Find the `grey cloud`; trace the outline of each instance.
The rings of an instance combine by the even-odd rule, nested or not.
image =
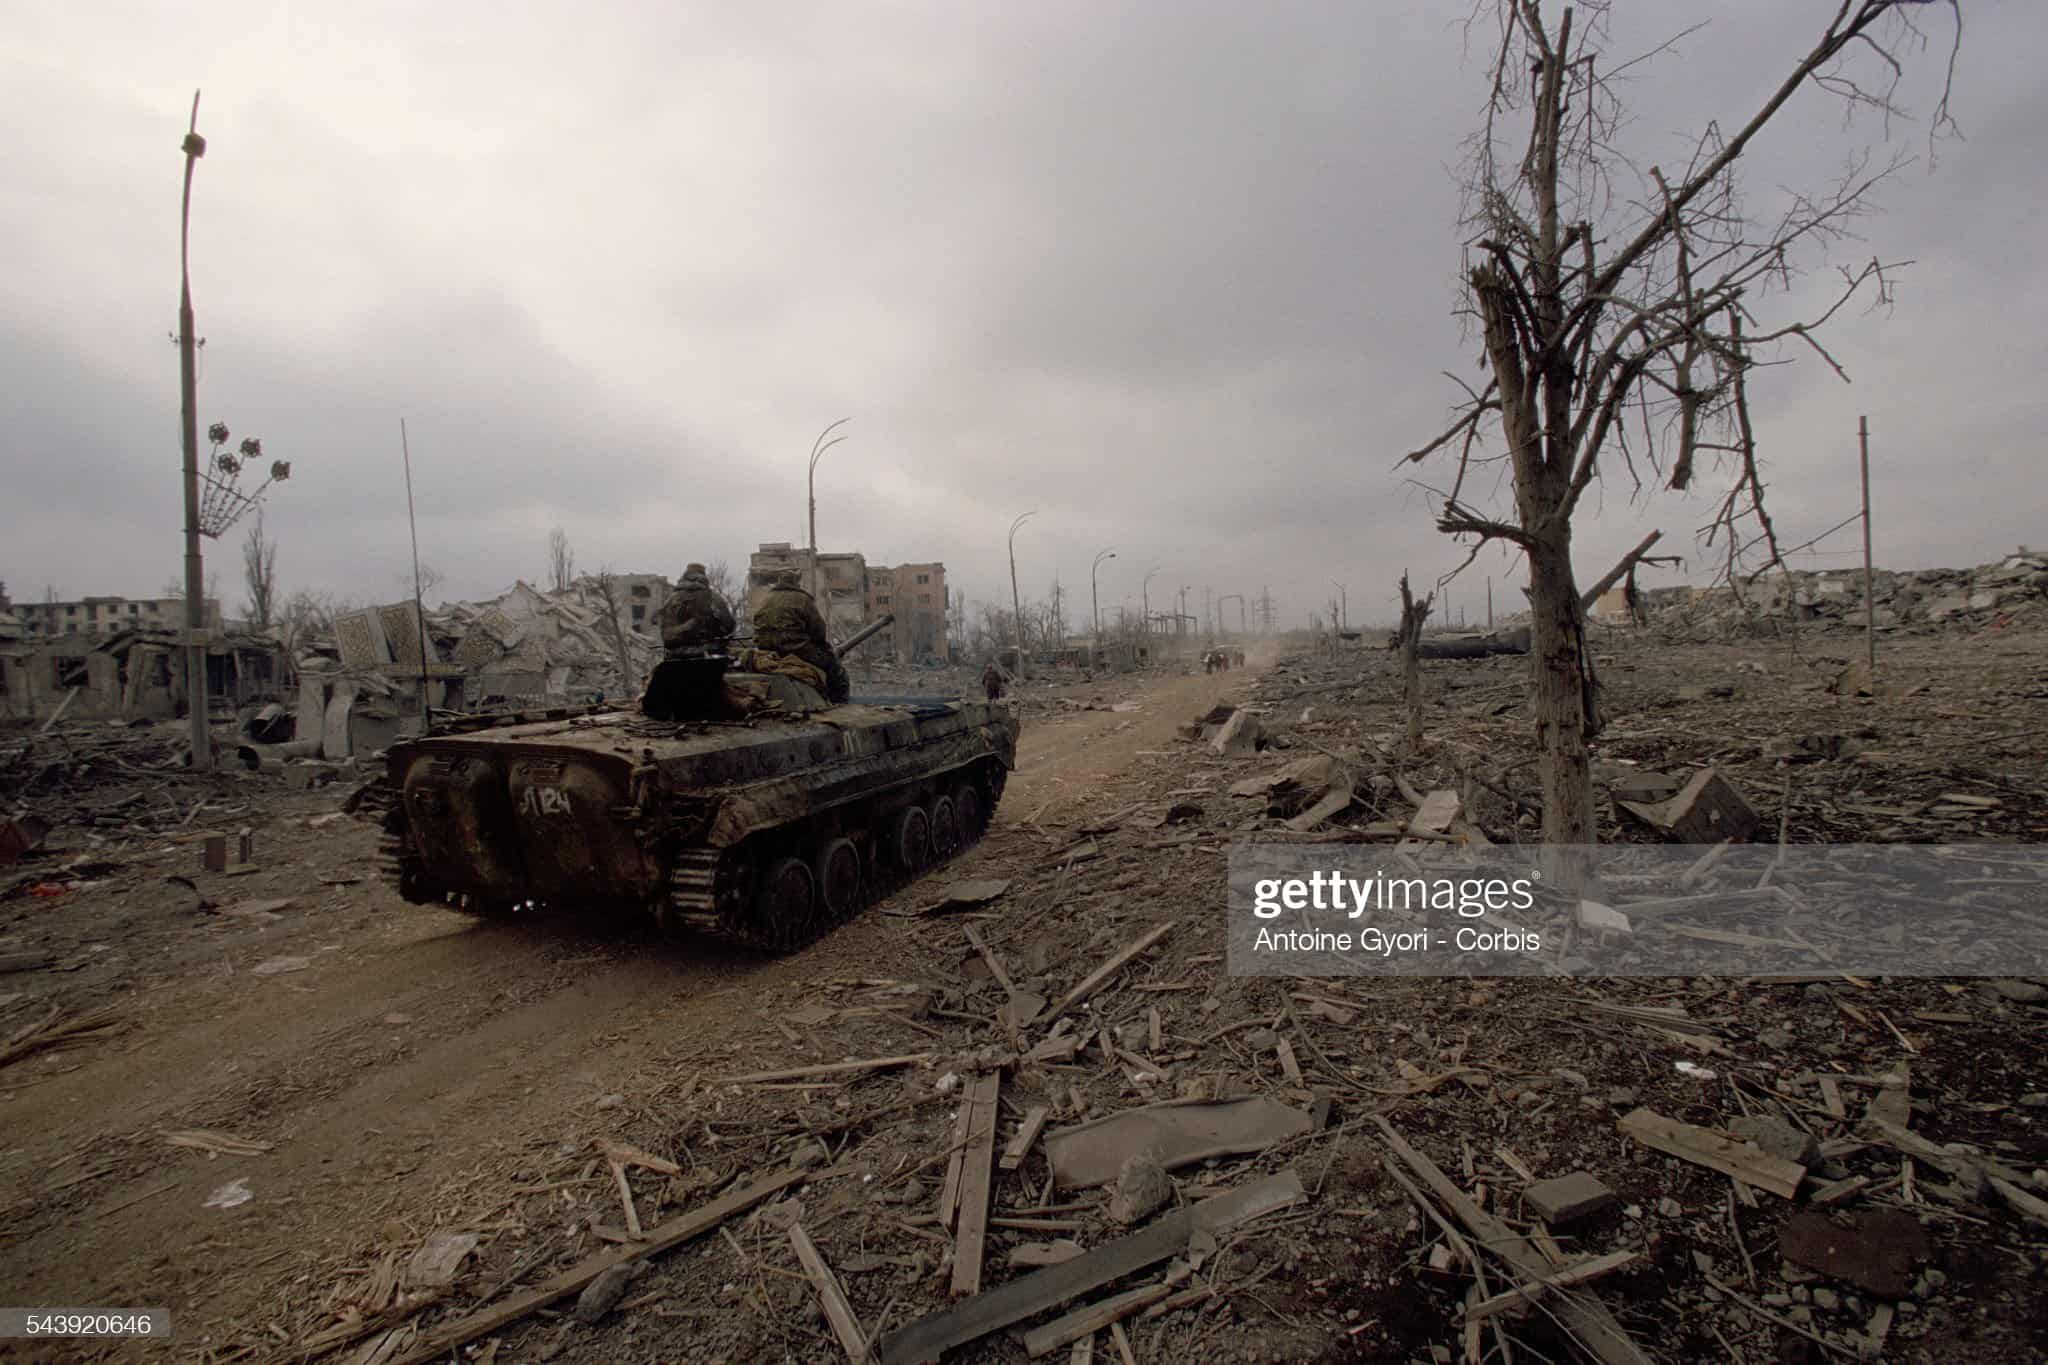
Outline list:
[[[10,582],[99,592],[152,591],[175,562],[175,150],[192,84],[207,88],[194,232],[200,330],[210,337],[201,406],[294,460],[294,481],[273,504],[287,583],[381,596],[406,558],[396,419],[409,419],[425,553],[465,595],[539,573],[549,525],[567,525],[581,562],[661,570],[803,535],[803,453],[827,421],[855,418],[818,473],[821,538],[886,561],[942,557],[970,597],[1008,600],[1004,534],[1017,511],[1041,509],[1017,541],[1024,590],[1041,596],[1056,574],[1084,599],[1090,557],[1106,544],[1105,608],[1156,562],[1201,593],[1272,591],[1294,624],[1347,581],[1354,619],[1383,615],[1401,568],[1429,581],[1463,557],[1428,527],[1426,502],[1398,456],[1435,432],[1477,354],[1451,314],[1459,265],[1455,168],[1483,97],[1483,31],[1467,59],[1460,6],[1228,5],[825,5],[320,11],[227,6],[106,17],[45,10],[0,57],[0,112],[26,128],[0,237],[25,270],[0,283],[14,496],[1,516]],[[1807,359],[1758,383],[1758,419],[1782,523],[1798,539],[1841,519],[1857,411],[1879,431],[1880,555],[1892,563],[1989,557],[2027,534],[2038,330],[2023,323],[2045,287],[2030,239],[2042,192],[2030,155],[2046,98],[2027,61],[2048,18],[1973,6],[1957,87],[1968,142],[1944,145],[1938,174],[1905,171],[1841,256],[1916,257],[1890,317],[1843,316],[1828,342],[1857,381],[1846,389]],[[1647,160],[1677,156],[1705,110],[1747,109],[1774,81],[1812,16],[1756,0],[1720,9],[1678,57],[1642,67],[1629,143]],[[1809,94],[1756,147],[1751,203],[1837,171],[1865,133]],[[1589,575],[1654,525],[1687,547],[1711,500],[1663,497],[1638,505],[1615,468],[1577,547]],[[1650,6],[1618,20],[1616,53],[1668,37],[1675,16]],[[1454,600],[1508,597],[1514,568],[1490,552]],[[1930,17],[1934,49],[1913,62],[1908,102],[1928,108],[1946,31]]]

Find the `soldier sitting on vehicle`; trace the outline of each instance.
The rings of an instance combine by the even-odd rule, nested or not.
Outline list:
[[[737,624],[728,603],[710,586],[704,565],[692,563],[658,612],[665,656],[654,672],[642,701],[643,713],[657,720],[705,719],[718,715],[723,711],[723,676],[730,662],[725,650]]]
[[[836,704],[847,701],[850,693],[850,680],[838,655],[830,643],[823,620],[810,593],[803,589],[796,570],[779,570],[771,581],[772,587],[753,617],[755,648],[800,659],[825,675],[827,700]]]

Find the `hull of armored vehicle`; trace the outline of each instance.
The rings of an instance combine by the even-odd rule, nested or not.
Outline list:
[[[825,707],[808,713],[736,722],[655,722],[629,711],[552,712],[458,722],[472,727],[402,742],[389,750],[383,786],[386,870],[405,899],[490,917],[537,904],[645,911],[672,930],[696,931],[771,952],[794,950],[980,837],[988,825],[1015,757],[1018,722],[1006,708],[978,702],[909,698]]]

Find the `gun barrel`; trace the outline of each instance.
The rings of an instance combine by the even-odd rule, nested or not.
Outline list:
[[[840,657],[844,657],[867,640],[894,622],[894,614],[890,613],[867,625],[843,643],[836,647],[835,653]]]

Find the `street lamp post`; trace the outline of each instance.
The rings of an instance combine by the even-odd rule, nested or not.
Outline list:
[[[1097,554],[1091,566],[1091,603],[1094,620],[1094,648],[1099,648],[1101,643],[1101,622],[1099,606],[1099,595],[1097,583],[1097,570],[1103,559],[1116,557],[1114,549],[1105,549]]]
[[[201,557],[196,398],[195,324],[189,281],[189,210],[195,161],[204,155],[206,143],[195,131],[200,92],[195,91],[189,130],[182,144],[185,160],[181,214],[181,293],[179,311],[179,337],[185,553],[184,557],[187,639],[186,671],[190,729],[191,767],[196,771],[210,771],[213,765],[207,696],[206,647],[204,639],[203,570]]]
[[[1022,514],[1015,519],[1009,531],[1009,558],[1013,592],[1013,617],[1017,638],[1019,676],[1028,679],[1028,660],[1026,652],[1020,593],[1018,587],[1014,543],[1016,532],[1025,521],[1036,514],[1034,510]]]
[[[1340,597],[1337,607],[1337,617],[1338,627],[1340,631],[1348,629],[1348,592],[1345,585],[1332,579],[1332,585],[1338,587],[1340,592]]]
[[[816,525],[815,470],[823,454],[833,446],[846,439],[844,435],[825,440],[832,431],[851,420],[846,417],[826,427],[814,442],[809,458],[807,478],[809,551],[811,588],[814,598],[822,597],[822,581],[818,563]]]

